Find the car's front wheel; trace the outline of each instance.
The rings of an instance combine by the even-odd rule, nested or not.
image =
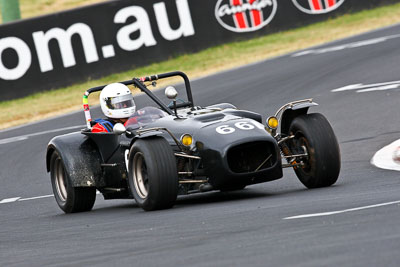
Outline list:
[[[176,200],[178,192],[178,176],[175,157],[172,149],[168,142],[163,137],[153,137],[149,138],[136,140],[129,151],[129,186],[132,194],[140,207],[147,211],[171,208],[174,204]]]
[[[64,162],[58,152],[54,151],[51,157],[50,166],[50,171],[52,187],[55,198],[58,205],[65,213],[71,213],[89,211],[92,209],[95,202],[96,196],[96,189],[93,187],[73,187],[64,166]]]
[[[307,154],[307,156],[302,159],[303,163],[303,166],[295,167],[295,172],[301,182],[308,188],[315,188],[331,186],[337,181],[340,170],[340,149],[335,135],[331,126],[327,120],[322,114],[316,113],[312,114],[306,114],[296,117],[292,122],[290,126],[290,134],[295,136],[291,141],[289,145],[292,154]]]

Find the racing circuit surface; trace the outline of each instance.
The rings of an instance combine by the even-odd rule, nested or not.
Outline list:
[[[293,100],[312,97],[321,105],[310,110],[324,114],[333,126],[341,146],[342,170],[337,184],[329,188],[307,190],[297,179],[292,170],[285,170],[283,179],[272,182],[250,186],[242,191],[226,193],[215,192],[179,197],[175,207],[169,210],[146,212],[136,206],[133,200],[104,201],[99,194],[92,212],[65,215],[58,207],[52,195],[50,180],[45,167],[45,151],[48,141],[56,135],[78,130],[84,126],[84,112],[75,113],[31,125],[0,132],[0,266],[80,266],[84,265],[107,266],[295,266],[400,266],[400,172],[380,169],[370,164],[370,160],[378,150],[400,138],[400,34],[400,25],[359,36],[204,78],[192,82],[195,104],[204,106],[222,102],[230,102],[242,109],[252,110],[270,116],[282,105]],[[98,107],[92,115],[100,116]],[[141,97],[136,97],[136,103],[141,104]]]

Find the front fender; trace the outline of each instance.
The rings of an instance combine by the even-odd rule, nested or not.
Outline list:
[[[79,132],[54,137],[47,146],[46,161],[47,172],[50,172],[50,160],[52,155],[56,150],[63,162],[67,176],[72,183],[73,187],[100,187],[105,186],[102,173],[101,163],[102,161],[101,156],[94,142],[89,138]]]
[[[289,130],[291,122],[298,116],[302,115],[303,114],[307,114],[310,107],[317,106],[318,104],[314,102],[310,99],[309,102],[294,103],[290,103],[280,112],[282,112],[280,126],[281,124],[281,133],[285,134],[289,134]]]
[[[137,141],[139,139],[143,139],[155,136],[163,136],[164,138],[168,135],[167,134],[162,132],[163,131],[151,131],[153,132],[149,132],[142,134],[134,134],[133,138],[130,140],[129,149],[132,147],[133,143]]]

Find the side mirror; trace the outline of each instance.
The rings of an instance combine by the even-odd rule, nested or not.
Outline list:
[[[172,86],[168,86],[165,90],[165,94],[168,99],[176,99],[176,98],[178,94],[178,93],[174,87]]]
[[[121,123],[116,123],[113,128],[113,132],[119,135],[120,135],[126,132],[126,130],[125,126]]]

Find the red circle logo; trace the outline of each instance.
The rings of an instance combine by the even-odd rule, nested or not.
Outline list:
[[[293,0],[294,5],[300,10],[305,13],[310,14],[323,14],[328,13],[335,10],[344,3],[345,0]]]
[[[215,10],[215,15],[218,22],[227,30],[235,32],[250,32],[258,30],[264,27],[272,21],[276,13],[277,7],[277,0],[218,0]]]

